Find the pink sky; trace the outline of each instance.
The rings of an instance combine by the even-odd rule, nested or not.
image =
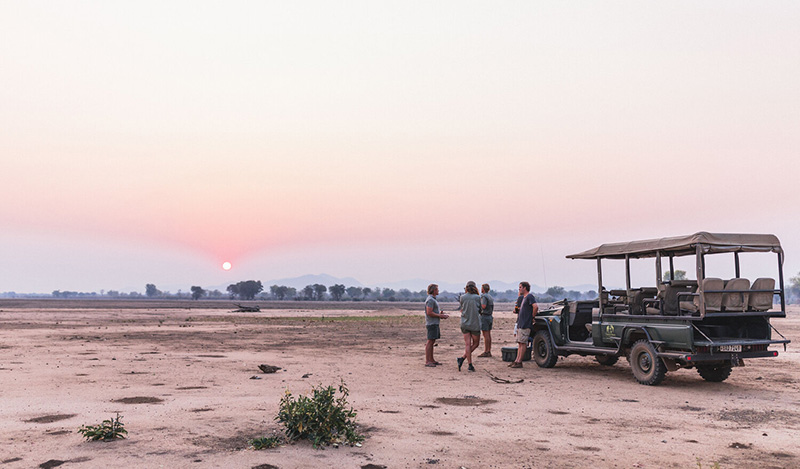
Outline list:
[[[7,266],[0,274],[0,291],[144,289],[143,284],[216,285],[248,278],[269,279],[324,272],[373,284],[417,277],[455,283],[468,279],[570,285],[595,282],[594,266],[566,260],[563,256],[606,242],[712,231],[775,233],[787,251],[786,277],[800,272],[800,223],[796,217],[800,138],[800,7],[796,3],[678,2],[658,6],[627,2],[599,7],[543,2],[496,4],[453,2],[352,3],[284,2],[218,4],[201,2],[117,4],[24,2],[0,5],[0,141],[1,253]],[[224,259],[235,263],[230,273],[219,269]]]

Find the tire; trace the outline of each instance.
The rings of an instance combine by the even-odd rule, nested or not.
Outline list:
[[[645,339],[641,339],[634,343],[630,355],[630,362],[634,377],[640,384],[647,385],[657,385],[666,377],[666,367],[662,360],[657,356],[655,348]]]
[[[721,382],[725,380],[730,376],[732,369],[731,363],[726,363],[719,365],[698,365],[697,370],[701,377],[707,381],[712,382]]]
[[[540,330],[534,335],[532,347],[532,357],[540,368],[552,368],[557,362],[557,356],[549,333],[545,330]]]
[[[605,354],[600,355],[596,355],[595,358],[599,364],[606,366],[612,366],[617,363],[619,357],[615,355]]]

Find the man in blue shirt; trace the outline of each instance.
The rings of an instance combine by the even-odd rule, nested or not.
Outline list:
[[[518,349],[516,359],[509,366],[512,368],[523,368],[522,361],[525,354],[533,325],[533,318],[538,312],[538,306],[535,298],[530,292],[530,284],[524,281],[519,284],[519,293],[521,300],[516,326],[516,340],[518,344]]]

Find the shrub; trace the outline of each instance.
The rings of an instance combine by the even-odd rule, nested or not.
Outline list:
[[[296,440],[304,438],[311,440],[315,448],[333,443],[341,443],[354,444],[363,441],[364,437],[358,433],[355,421],[356,411],[346,402],[349,392],[343,380],[337,388],[341,396],[335,397],[336,389],[332,386],[324,387],[320,385],[312,388],[312,397],[300,395],[295,399],[288,390],[281,400],[279,412],[275,419],[284,424],[286,435],[289,440]]]
[[[121,420],[122,417],[117,413],[115,418],[108,420],[103,420],[101,424],[94,426],[81,426],[78,431],[78,432],[82,434],[87,441],[98,441],[96,440],[110,441],[116,439],[124,439],[127,433]]]
[[[255,450],[269,449],[277,447],[281,445],[281,439],[276,436],[269,437],[255,438],[249,442]]]

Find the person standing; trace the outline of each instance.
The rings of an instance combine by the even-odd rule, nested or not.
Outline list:
[[[519,284],[519,293],[521,300],[516,326],[516,340],[518,344],[518,349],[516,359],[509,366],[513,368],[523,368],[522,361],[525,354],[533,325],[533,318],[538,312],[538,306],[535,298],[530,292],[530,284],[524,281]]]
[[[425,351],[426,355],[426,362],[425,366],[430,367],[434,367],[441,364],[434,360],[433,353],[436,340],[440,338],[440,319],[445,319],[450,316],[440,311],[439,303],[436,299],[439,293],[438,285],[434,284],[430,284],[427,289],[428,296],[425,303],[426,313],[426,319],[427,339]]]
[[[472,363],[472,352],[479,346],[480,336],[480,321],[479,317],[480,305],[480,298],[475,282],[470,281],[466,284],[465,293],[460,296],[461,328],[465,343],[465,351],[462,357],[457,358],[458,370],[460,371],[464,361],[466,359],[468,363],[468,370],[474,372],[475,369]]]
[[[480,317],[481,329],[484,340],[484,352],[477,356],[480,357],[491,357],[491,345],[492,341],[491,336],[491,332],[493,325],[493,313],[494,301],[493,297],[489,294],[490,290],[489,284],[484,283],[481,288],[480,303]]]

